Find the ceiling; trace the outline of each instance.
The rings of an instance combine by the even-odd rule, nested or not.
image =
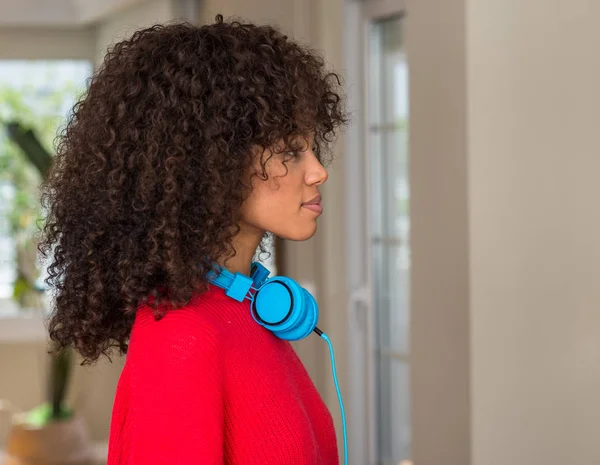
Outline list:
[[[76,28],[89,25],[132,5],[144,2],[149,0],[0,0],[0,27],[21,27],[68,28]]]

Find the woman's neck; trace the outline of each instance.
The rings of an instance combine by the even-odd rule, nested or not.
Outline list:
[[[243,227],[240,231],[233,239],[232,244],[236,255],[226,260],[218,260],[219,265],[223,267],[232,273],[236,273],[237,272],[249,276],[251,267],[252,260],[261,241],[264,235],[264,232],[249,230]]]

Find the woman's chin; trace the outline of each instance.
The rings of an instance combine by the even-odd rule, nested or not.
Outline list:
[[[285,240],[298,241],[298,242],[305,241],[313,237],[317,230],[317,225],[315,221],[314,224],[309,227],[305,226],[301,228],[287,229],[275,234],[278,237]]]

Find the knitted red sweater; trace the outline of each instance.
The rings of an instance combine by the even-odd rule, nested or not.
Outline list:
[[[108,465],[210,465],[214,464],[273,465],[338,465],[338,457],[335,434],[332,418],[299,359],[289,343],[279,339],[252,319],[247,301],[239,303],[227,297],[221,289],[213,288],[208,292],[195,296],[187,306],[167,313],[163,319],[156,322],[149,307],[140,307],[132,331],[127,359],[117,389],[111,423]]]

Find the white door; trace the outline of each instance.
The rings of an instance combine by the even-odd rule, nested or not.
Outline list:
[[[346,138],[348,219],[348,284],[352,292],[349,305],[349,352],[351,363],[349,369],[350,451],[351,463],[377,465],[403,465],[411,459],[411,426],[409,380],[410,373],[409,328],[410,231],[407,127],[408,123],[408,71],[403,39],[404,9],[402,3],[382,0],[347,3],[345,54],[348,72],[349,107],[355,117]]]

